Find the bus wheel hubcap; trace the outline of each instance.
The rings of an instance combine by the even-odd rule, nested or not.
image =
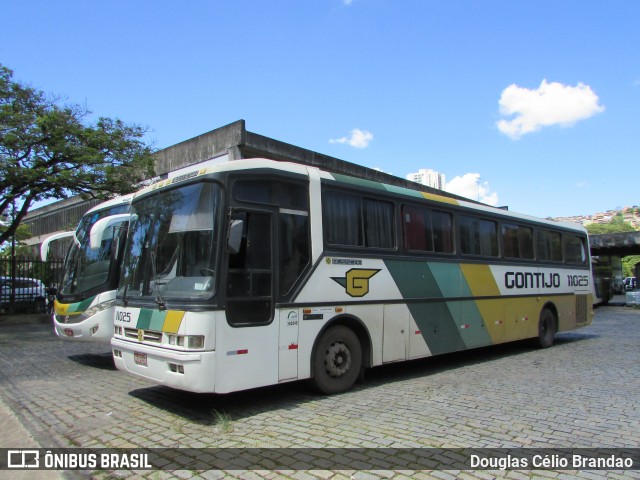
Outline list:
[[[344,375],[350,368],[351,364],[351,354],[348,348],[343,343],[334,343],[328,348],[325,360],[326,369],[330,376],[337,377]]]

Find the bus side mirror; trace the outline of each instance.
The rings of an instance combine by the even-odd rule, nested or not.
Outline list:
[[[130,214],[118,214],[102,218],[97,221],[92,227],[89,234],[90,236],[90,249],[94,250],[100,248],[103,236],[107,228],[111,227],[115,225],[130,220]]]
[[[229,228],[229,232],[227,246],[229,253],[234,254],[239,253],[241,247],[242,239],[244,228],[244,220],[237,219],[231,221]]]
[[[116,264],[121,258],[122,252],[127,235],[129,222],[125,222],[120,226],[115,228],[115,232],[114,239],[111,246],[112,250],[112,258],[116,260]]]

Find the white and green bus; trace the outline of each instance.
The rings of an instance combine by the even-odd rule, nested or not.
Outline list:
[[[112,348],[116,367],[159,384],[189,391],[223,393],[309,378],[319,391],[329,394],[347,391],[365,369],[389,363],[531,338],[544,348],[553,344],[555,334],[590,324],[593,316],[590,260],[587,234],[581,227],[532,218],[469,201],[369,181],[298,164],[257,159],[230,162],[184,175],[151,186],[135,194],[118,295]]]
[[[92,208],[83,215],[76,230],[72,234],[73,241],[66,255],[63,271],[63,277],[57,292],[53,316],[54,330],[57,336],[67,340],[109,342],[113,334],[113,320],[116,289],[120,275],[120,261],[113,255],[115,242],[119,241],[124,244],[125,235],[118,235],[128,224],[132,195],[125,195],[104,202]],[[43,253],[47,246],[43,244]]]

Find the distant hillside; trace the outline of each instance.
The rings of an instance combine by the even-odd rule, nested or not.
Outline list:
[[[556,217],[550,219],[557,221],[561,221],[577,223],[583,225],[587,225],[595,223],[601,223],[599,224],[609,223],[615,216],[621,216],[624,221],[630,224],[636,229],[640,229],[640,209],[637,205],[632,207],[626,207],[621,210],[610,210],[605,212],[588,215],[584,215],[569,217]]]

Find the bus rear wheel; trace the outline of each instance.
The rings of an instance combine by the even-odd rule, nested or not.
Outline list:
[[[548,308],[544,308],[541,313],[540,316],[538,329],[537,346],[541,348],[547,348],[552,346],[554,342],[555,328],[555,314]]]
[[[345,392],[350,389],[358,378],[362,365],[362,348],[356,334],[346,326],[334,326],[323,333],[317,344],[314,355],[312,369],[313,376],[312,381],[315,388],[323,394],[332,394]]]

